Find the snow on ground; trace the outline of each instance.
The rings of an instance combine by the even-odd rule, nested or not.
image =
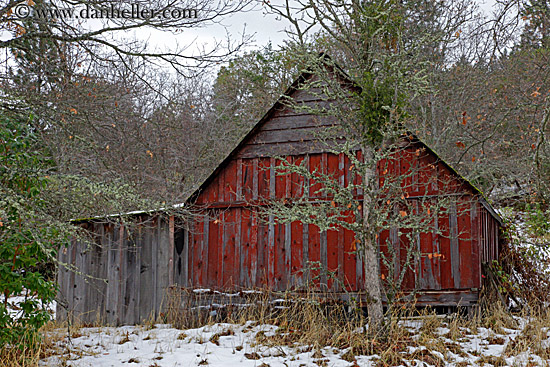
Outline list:
[[[41,365],[49,366],[62,365],[65,359],[65,365],[72,366],[194,366],[202,365],[217,366],[232,366],[236,365],[251,366],[308,366],[326,363],[331,366],[348,366],[352,364],[341,359],[342,351],[333,352],[332,348],[325,348],[316,354],[310,347],[302,351],[298,348],[261,346],[255,343],[255,338],[259,331],[268,336],[273,335],[277,327],[270,325],[255,326],[251,321],[241,325],[219,323],[195,329],[179,330],[160,324],[151,329],[141,326],[127,326],[116,328],[80,328],[81,336],[63,339],[59,344],[66,354],[62,356],[54,356],[42,361]]]
[[[22,295],[14,296],[8,298],[8,305],[7,309],[9,316],[16,319],[23,316],[23,311],[21,307],[21,303],[33,298],[28,296]],[[56,302],[52,302],[48,304],[42,305],[48,312],[53,320],[56,316]]]
[[[69,338],[62,335],[68,331],[59,329],[50,332],[50,336],[58,334],[58,353],[40,362],[41,366],[143,366],[150,367],[173,366],[234,366],[239,365],[255,367],[356,366],[376,366],[380,357],[376,355],[356,357],[355,361],[344,360],[347,350],[328,347],[317,349],[307,346],[268,346],[257,343],[256,335],[261,332],[267,337],[275,335],[278,328],[272,325],[259,325],[249,321],[242,325],[219,323],[194,329],[180,330],[172,328],[168,325],[108,327],[79,329]],[[538,331],[544,335],[542,345],[532,345],[526,348],[516,348],[514,343],[525,339],[522,329],[529,323],[524,319],[517,318],[517,328],[501,328],[500,333],[490,329],[480,327],[473,331],[464,327],[459,327],[459,338],[450,339],[450,325],[443,323],[425,343],[420,342],[406,348],[406,352],[401,352],[403,364],[407,366],[497,366],[548,366],[550,362],[534,354],[538,350],[548,350],[550,343],[548,327]],[[415,341],[424,337],[421,321],[406,321],[401,324],[411,332]],[[440,348],[430,347],[437,344],[445,346]]]

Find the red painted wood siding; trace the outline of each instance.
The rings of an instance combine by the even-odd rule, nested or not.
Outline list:
[[[319,191],[320,183],[309,182],[297,174],[275,175],[275,168],[280,162],[273,158],[237,158],[226,166],[197,199],[197,204],[202,205],[204,216],[200,216],[191,224],[189,233],[190,253],[189,278],[193,285],[218,288],[267,287],[278,290],[293,288],[312,282],[320,288],[341,291],[343,284],[347,290],[356,291],[361,289],[364,281],[362,263],[354,252],[357,246],[353,233],[344,229],[322,232],[314,225],[305,226],[298,222],[283,224],[275,223],[272,218],[261,219],[255,206],[273,199],[297,197],[305,193],[313,200],[326,199]],[[450,209],[426,221],[426,230],[418,235],[411,244],[405,233],[397,235],[398,228],[380,233],[379,244],[384,253],[389,254],[388,246],[392,245],[397,249],[396,272],[401,270],[409,247],[419,251],[414,260],[415,267],[407,271],[403,284],[404,289],[420,288],[426,290],[467,289],[480,287],[480,261],[496,258],[495,247],[490,245],[497,238],[495,221],[478,202],[472,192],[431,154],[417,152],[418,146],[413,146],[397,153],[391,162],[382,162],[379,166],[381,182],[393,173],[405,175],[412,166],[419,172],[404,179],[404,188],[410,200],[418,199],[414,210],[426,213],[430,206],[425,195],[456,194]],[[349,175],[350,162],[347,156],[327,153],[285,157],[290,162],[306,162],[311,172],[317,171],[328,172],[344,184],[360,180]],[[327,278],[326,271],[334,272],[334,279]],[[384,275],[388,277],[388,268],[383,266]]]
[[[306,179],[297,174],[275,175],[275,166],[283,164],[273,156],[281,156],[290,163],[305,165],[310,172],[330,173],[341,185],[360,184],[362,179],[353,173],[351,160],[345,155],[329,153],[326,145],[319,142],[318,134],[336,124],[334,119],[298,112],[279,103],[259,126],[203,186],[195,201],[202,214],[188,225],[188,268],[190,285],[220,288],[263,287],[284,290],[312,283],[323,289],[358,291],[364,286],[364,272],[362,258],[355,253],[357,246],[353,232],[341,228],[323,233],[314,225],[303,225],[299,222],[280,224],[272,218],[260,218],[257,207],[275,199],[306,197],[311,200],[329,200],[315,179]],[[425,231],[409,239],[406,232],[395,227],[379,233],[378,243],[383,253],[388,254],[395,248],[395,260],[389,268],[382,263],[383,276],[387,278],[392,266],[395,278],[403,268],[409,247],[416,252],[412,269],[406,270],[403,289],[443,290],[480,288],[481,284],[481,263],[490,261],[498,256],[498,223],[479,202],[478,193],[424,145],[412,137],[405,137],[401,148],[395,150],[389,158],[380,161],[377,168],[380,188],[388,180],[398,180],[407,199],[415,212],[426,214]],[[297,104],[313,107],[329,103],[311,91],[295,90],[291,96]],[[449,198],[448,209],[429,215],[431,200],[443,196]],[[354,194],[357,200],[362,200],[362,193],[359,187]],[[347,220],[353,220],[351,213],[346,213]],[[357,157],[361,161],[361,151],[356,151]],[[335,276],[327,276],[327,270]]]

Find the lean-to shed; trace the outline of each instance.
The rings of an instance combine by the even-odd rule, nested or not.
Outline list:
[[[91,230],[95,239],[92,245],[76,241],[59,253],[60,262],[74,265],[78,272],[63,270],[59,272],[60,298],[70,311],[89,323],[99,318],[108,323],[136,323],[158,314],[167,287],[171,286],[234,290],[249,288],[266,288],[279,291],[299,289],[306,284],[314,284],[317,289],[330,292],[344,299],[351,295],[360,299],[365,296],[363,260],[356,252],[354,232],[344,228],[322,231],[315,225],[300,222],[280,223],[272,217],[262,221],[259,208],[273,200],[304,198],[313,202],[332,200],[316,189],[316,184],[295,173],[283,175],[275,175],[280,156],[288,162],[304,164],[311,172],[331,173],[343,187],[356,180],[348,154],[334,152],[319,142],[319,132],[335,124],[334,120],[291,108],[285,101],[290,99],[304,106],[327,103],[310,90],[299,88],[315,75],[304,72],[186,202],[194,208],[195,214],[184,223],[177,223],[174,218],[161,212],[134,215],[136,222],[132,225],[103,223],[99,220],[84,221],[80,224]],[[472,305],[477,302],[482,284],[482,265],[498,258],[500,218],[475,187],[462,177],[413,134],[406,134],[393,157],[378,166],[379,181],[389,174],[404,174],[414,168],[416,173],[408,176],[409,183],[404,189],[407,200],[420,208],[429,198],[450,197],[447,210],[433,220],[412,241],[397,227],[385,230],[378,234],[378,244],[384,252],[390,246],[396,249],[394,263],[397,269],[403,264],[404,248],[414,248],[416,252],[412,268],[406,272],[402,287],[404,292],[417,291],[418,304],[440,306]],[[362,192],[358,188],[354,193],[357,202],[362,200]],[[61,318],[67,315],[61,308],[58,313]]]

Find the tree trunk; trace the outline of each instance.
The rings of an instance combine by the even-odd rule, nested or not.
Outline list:
[[[369,325],[369,332],[374,333],[378,332],[382,326],[383,322],[382,291],[382,286],[380,280],[380,266],[378,252],[378,247],[376,243],[376,233],[372,233],[371,214],[371,209],[373,197],[372,194],[376,186],[376,165],[372,148],[363,146],[362,151],[364,161],[367,167],[364,178],[363,207],[364,259],[365,281],[365,287],[369,298],[367,306]]]

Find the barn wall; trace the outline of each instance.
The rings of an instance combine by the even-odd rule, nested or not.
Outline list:
[[[75,321],[90,324],[98,323],[113,325],[138,323],[157,316],[161,309],[172,273],[169,263],[172,257],[170,239],[171,227],[169,218],[143,216],[138,219],[137,223],[130,225],[94,222],[81,224],[95,236],[89,240],[73,240],[69,246],[60,249],[58,256],[60,267],[58,275],[59,293],[58,297],[57,318],[62,321],[68,317]]]
[[[182,265],[175,277],[185,286],[222,288],[263,287],[278,290],[294,289],[312,283],[321,289],[356,291],[364,289],[363,259],[354,252],[357,246],[353,233],[342,228],[322,233],[315,225],[303,225],[300,221],[281,225],[273,218],[260,218],[258,208],[274,199],[287,200],[305,196],[310,202],[332,200],[318,191],[321,185],[295,174],[275,175],[277,165],[282,163],[274,156],[281,156],[290,163],[305,165],[309,170],[332,174],[342,186],[361,183],[361,178],[354,176],[350,159],[344,154],[333,154],[322,137],[328,132],[335,137],[335,122],[332,118],[318,116],[279,104],[251,135],[241,143],[238,150],[207,180],[195,202],[202,215],[189,223],[184,242],[189,244],[188,249],[175,255]],[[392,269],[382,266],[385,277],[397,277],[404,264],[409,246],[419,253],[413,260],[414,268],[406,272],[402,288],[435,291],[480,289],[480,245],[484,239],[488,255],[494,248],[486,232],[493,233],[494,219],[488,216],[485,228],[481,223],[487,212],[478,202],[476,192],[424,145],[412,137],[406,137],[392,155],[378,164],[379,184],[400,176],[402,189],[416,211],[429,211],[430,200],[445,197],[449,207],[426,225],[426,231],[417,235],[412,244],[397,228],[382,231],[378,239],[380,248],[389,255],[391,248],[397,248]],[[317,95],[318,90],[297,90],[291,95],[296,104],[310,107],[323,106],[329,103]],[[363,200],[359,187],[354,194],[357,201]],[[345,213],[348,220],[353,220],[351,213]],[[327,141],[333,146],[339,139]],[[356,151],[357,158],[361,160],[361,151]]]
[[[281,161],[268,157],[252,158],[236,158],[223,169],[197,199],[197,205],[203,207],[201,218],[190,223],[187,240],[191,245],[188,253],[178,256],[186,259],[187,276],[178,274],[184,286],[221,288],[262,287],[278,290],[294,289],[311,282],[320,288],[335,291],[359,291],[364,288],[363,260],[354,253],[357,246],[353,232],[340,228],[322,233],[315,225],[304,225],[298,221],[287,224],[279,224],[272,218],[259,218],[257,207],[273,199],[291,199],[306,195],[311,201],[331,199],[318,193],[319,185],[295,174],[275,175],[275,167]],[[479,214],[486,213],[477,200],[451,172],[434,157],[424,152],[418,153],[419,146],[413,145],[399,153],[399,159],[379,165],[381,183],[391,173],[405,174],[415,163],[417,173],[408,177],[404,185],[409,200],[419,207],[428,204],[427,197],[441,195],[451,198],[450,208],[427,226],[426,231],[417,236],[416,243],[410,244],[405,234],[397,237],[398,228],[383,231],[378,238],[382,248],[386,242],[401,250],[396,253],[394,277],[401,271],[406,255],[405,248],[411,246],[421,254],[414,259],[414,269],[407,272],[403,285],[405,289],[418,289],[434,291],[461,289],[467,290],[480,287],[479,245],[480,241]],[[343,185],[358,181],[359,177],[352,177],[351,162],[345,154],[314,153],[285,157],[288,162],[304,163],[312,173],[316,170],[331,173]],[[360,201],[363,195],[359,190],[355,197]],[[385,276],[389,276],[388,268],[384,266]],[[326,276],[327,272],[332,272],[334,277]],[[349,212],[348,220],[354,220]]]

